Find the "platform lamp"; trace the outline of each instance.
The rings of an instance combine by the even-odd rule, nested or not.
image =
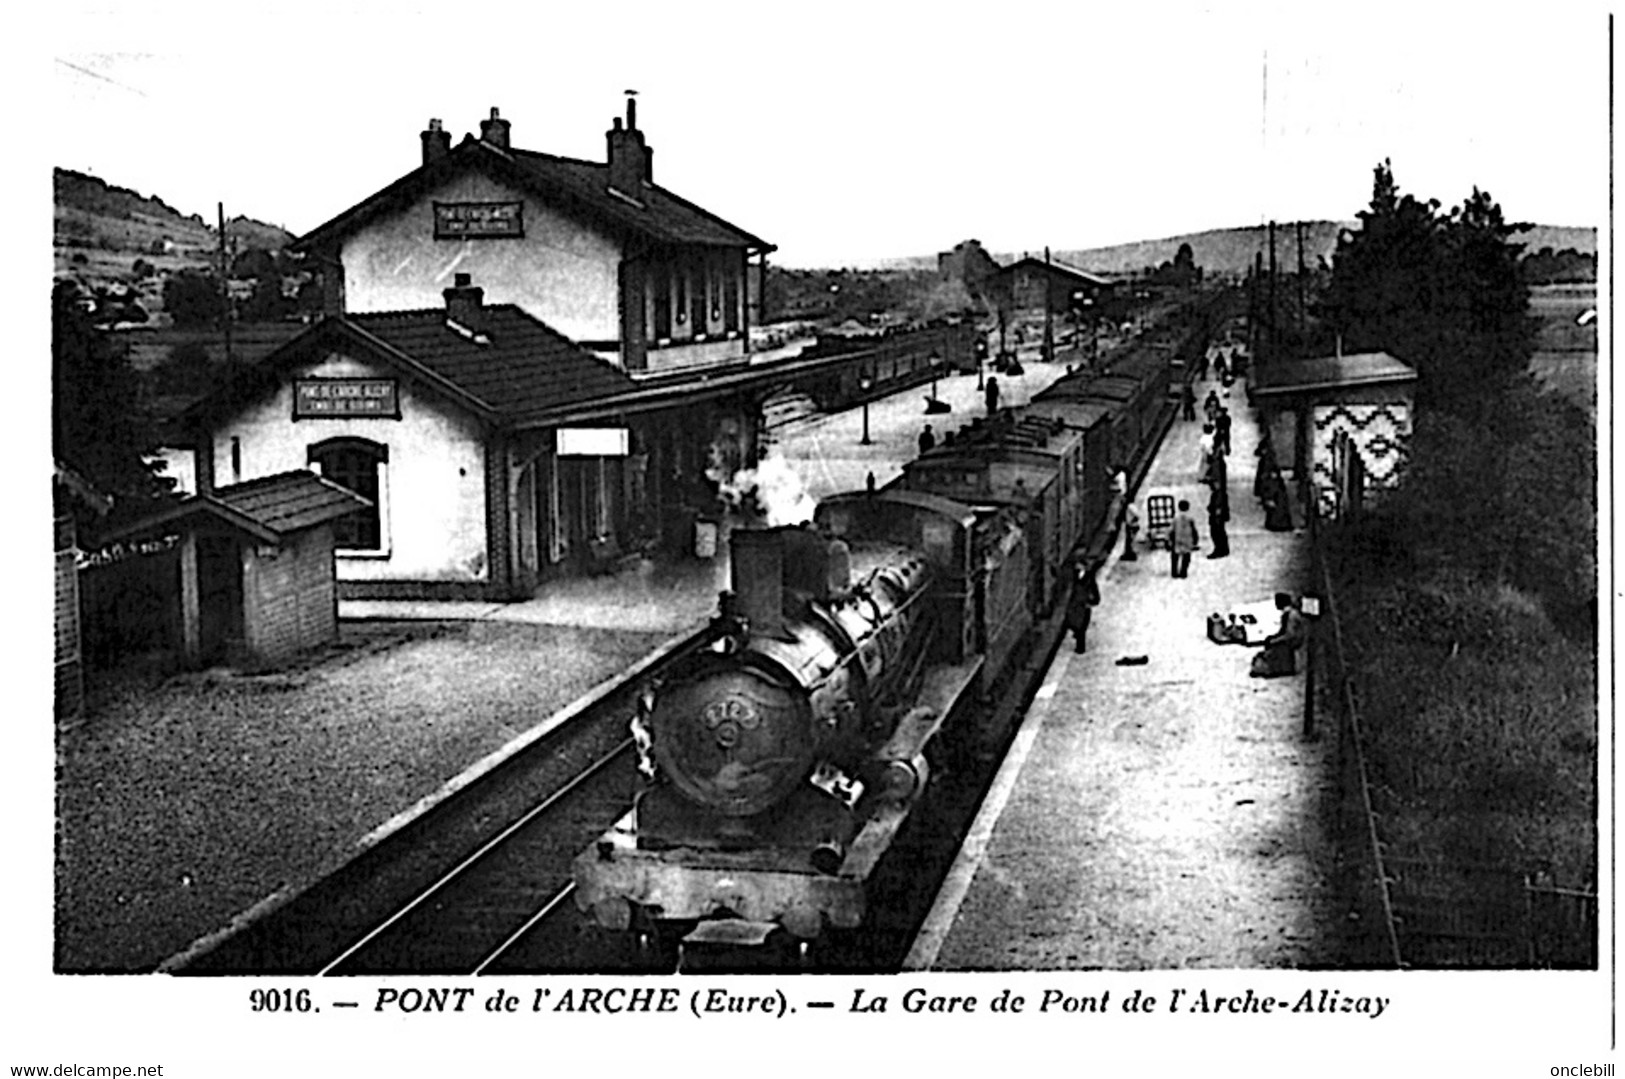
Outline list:
[[[859,444],[866,445],[871,445],[869,425],[869,393],[873,385],[873,378],[865,372],[860,374],[859,385],[862,396],[862,436]]]
[[[927,360],[931,375],[931,393],[926,405],[926,413],[941,413],[951,411],[951,406],[941,400],[938,395],[938,380],[942,359],[938,350],[934,349],[929,353]]]

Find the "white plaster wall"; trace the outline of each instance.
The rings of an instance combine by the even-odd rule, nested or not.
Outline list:
[[[484,303],[514,303],[575,342],[620,339],[617,277],[621,251],[614,239],[484,175],[467,173],[426,194],[402,212],[380,218],[345,241],[340,255],[345,273],[345,309],[352,313],[443,308],[442,290],[452,285],[455,273],[470,273],[474,285],[484,288]],[[523,201],[524,238],[435,239],[433,202],[511,201]]]
[[[477,422],[439,399],[418,394],[406,379],[398,379],[401,419],[361,418],[292,420],[293,379],[301,377],[396,377],[392,370],[333,353],[323,360],[290,373],[274,394],[216,428],[213,437],[217,487],[306,467],[308,446],[337,437],[360,437],[388,446],[386,555],[338,555],[337,572],[339,580],[481,581],[488,578],[485,529],[484,442]],[[233,475],[231,453],[233,436],[240,440],[241,475]]]

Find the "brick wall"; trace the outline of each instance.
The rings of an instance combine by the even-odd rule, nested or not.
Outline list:
[[[279,548],[246,546],[244,574],[244,640],[254,664],[263,668],[285,664],[301,652],[337,639],[336,597],[331,526],[325,525],[296,535]]]

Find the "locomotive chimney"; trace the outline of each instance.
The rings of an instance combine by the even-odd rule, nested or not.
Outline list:
[[[752,633],[782,639],[789,639],[784,622],[784,545],[781,529],[756,530],[736,529],[730,535],[732,589],[737,600],[737,612],[747,620]]]

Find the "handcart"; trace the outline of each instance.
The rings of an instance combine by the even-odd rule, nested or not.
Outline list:
[[[1156,489],[1149,493],[1146,499],[1146,522],[1148,542],[1151,548],[1171,547],[1171,529],[1175,514],[1176,499],[1172,491],[1165,489]]]

